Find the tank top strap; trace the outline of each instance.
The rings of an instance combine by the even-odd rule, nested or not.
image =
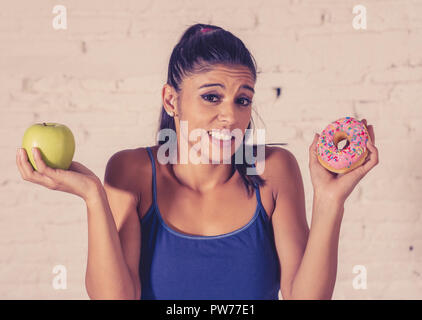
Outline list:
[[[252,184],[254,185],[256,197],[258,205],[262,208],[264,208],[262,204],[261,198],[259,185],[256,183]],[[255,164],[251,165],[255,168]]]
[[[156,197],[156,169],[154,157],[151,149],[149,148],[151,147],[146,147],[147,150],[151,161],[152,169],[152,185],[153,197],[154,205],[156,205],[157,198]]]

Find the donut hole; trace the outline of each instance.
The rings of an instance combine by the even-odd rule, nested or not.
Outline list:
[[[336,132],[334,136],[334,143],[337,149],[338,150],[340,151],[348,147],[349,145],[350,144],[346,133],[344,132],[338,131],[340,132]]]
[[[350,143],[349,142],[347,139],[342,139],[344,140],[340,140],[337,145],[337,148],[339,151],[344,149],[348,147]]]

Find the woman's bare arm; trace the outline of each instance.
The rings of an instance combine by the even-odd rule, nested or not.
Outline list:
[[[88,214],[88,259],[85,282],[88,294],[91,299],[140,299],[140,283],[138,271],[140,252],[140,225],[137,213],[137,199],[135,195],[127,186],[133,179],[127,169],[128,151],[121,151],[112,156],[107,164],[104,186],[98,186],[97,196],[86,201]]]

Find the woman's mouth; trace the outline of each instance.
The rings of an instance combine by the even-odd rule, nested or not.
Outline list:
[[[212,131],[207,131],[209,138],[212,143],[221,147],[226,146],[231,146],[231,144],[235,141],[235,137],[233,135],[224,133],[220,131],[210,130]]]

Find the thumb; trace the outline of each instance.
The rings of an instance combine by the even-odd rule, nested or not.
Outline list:
[[[310,164],[315,163],[313,162],[318,161],[317,158],[317,143],[319,138],[319,134],[315,133],[314,138],[312,142],[312,143],[309,148],[310,160]]]
[[[319,138],[319,134],[317,132],[316,134],[315,132],[313,141],[311,145],[311,149],[316,151],[317,143]]]
[[[319,138],[319,134],[317,133],[315,133],[314,138],[315,143]]]

